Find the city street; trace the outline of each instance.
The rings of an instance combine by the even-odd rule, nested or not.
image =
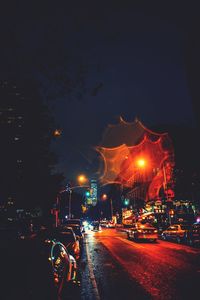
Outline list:
[[[200,145],[199,141],[200,131],[199,87],[200,77],[200,32],[199,1],[106,1],[92,1],[90,5],[83,1],[66,1],[49,4],[31,0],[1,5],[0,87],[0,135],[1,139],[0,158],[0,296],[0,300],[192,300],[200,299]]]
[[[85,236],[85,249],[82,264],[82,292],[81,299],[163,299],[193,299],[194,295],[198,295],[198,286],[200,278],[200,249],[174,243],[159,240],[155,243],[140,242],[138,243],[127,240],[126,233],[112,229],[104,229],[99,232],[88,232]]]

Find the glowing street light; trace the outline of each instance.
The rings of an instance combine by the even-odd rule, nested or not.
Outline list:
[[[143,159],[138,159],[136,163],[138,167],[143,168],[146,166],[146,161]]]
[[[102,200],[107,200],[107,194],[103,194],[102,196]]]
[[[89,186],[84,184],[88,182],[88,178],[83,174],[82,174],[77,177],[78,185],[71,186],[70,182],[66,185],[65,189],[64,189],[59,192],[58,193],[56,199],[56,209],[52,210],[52,214],[54,214],[56,218],[55,223],[55,225],[57,228],[60,222],[59,215],[58,215],[60,203],[60,197],[62,193],[67,192],[69,193],[69,197],[67,199],[68,212],[68,216],[65,216],[65,218],[67,218],[71,219],[72,217],[71,209],[72,195],[73,190],[77,188],[89,188]],[[90,192],[88,190],[86,196],[90,196]]]
[[[60,137],[62,133],[63,132],[59,129],[55,129],[53,133],[54,137]]]
[[[77,180],[80,185],[86,183],[88,181],[87,177],[83,174],[82,174],[78,176],[77,179]]]
[[[112,198],[110,198],[110,202],[111,216],[111,220],[113,217],[113,207]],[[107,200],[108,197],[107,194],[104,193],[101,197],[103,201],[104,199],[104,201]]]

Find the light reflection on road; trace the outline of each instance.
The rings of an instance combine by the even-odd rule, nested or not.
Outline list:
[[[189,295],[193,293],[197,287],[196,282],[200,281],[200,249],[194,248],[188,246],[164,241],[160,240],[156,243],[136,243],[133,241],[129,241],[126,237],[126,233],[117,231],[114,229],[103,229],[102,232],[88,233],[88,238],[101,243],[107,248],[110,253],[134,280],[136,280],[147,292],[151,294],[152,298],[157,300],[166,299],[188,299]],[[190,280],[191,291],[186,288],[184,280]],[[183,293],[180,289],[180,285],[183,285]],[[184,295],[184,288],[186,292]]]

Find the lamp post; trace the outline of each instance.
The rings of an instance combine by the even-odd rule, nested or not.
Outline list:
[[[70,187],[69,192],[69,208],[68,206],[69,210],[68,215],[69,215],[69,219],[71,219],[71,200],[72,190]]]
[[[84,183],[88,182],[88,178],[83,174],[82,174],[78,176],[77,179],[78,183],[81,185],[86,184]]]
[[[85,185],[84,184],[88,182],[88,178],[83,174],[79,175],[77,178],[78,183],[80,184],[72,187],[68,187],[68,189],[67,189],[69,192],[69,199],[68,212],[69,218],[70,220],[72,216],[71,212],[71,208],[72,194],[72,190],[76,188],[89,187]]]
[[[58,212],[59,198],[57,194],[56,201],[56,208],[54,212],[55,212],[55,227],[58,227],[59,217],[58,219],[58,214],[59,210]]]
[[[69,192],[68,205],[68,216],[70,220],[72,216],[71,207],[72,209],[72,193],[73,189],[77,188],[88,187],[89,187],[88,185],[84,185],[88,180],[86,176],[82,174],[77,177],[77,179],[78,183],[80,184],[72,187],[68,183],[65,189],[58,192],[56,199],[56,208],[52,209],[53,212],[51,213],[55,215],[55,226],[58,227],[59,223],[59,210],[60,200],[61,194],[65,192]]]
[[[112,198],[110,199],[111,209],[111,221],[113,218],[113,205]]]
[[[166,197],[167,203],[169,199],[168,198],[168,194],[167,181],[166,172],[165,165],[163,162],[163,173],[164,181],[163,182],[164,190]]]
[[[140,157],[139,159],[138,157],[134,164],[134,177],[136,178],[135,182],[135,186],[136,185],[134,189],[136,197],[141,198],[146,198],[146,193],[144,196],[144,188],[143,190],[144,183],[146,179],[146,172],[149,166],[149,161],[145,158],[144,157]],[[134,208],[136,208],[135,197],[134,195]]]
[[[113,219],[113,205],[112,198],[110,198],[110,207],[111,215],[111,219]],[[108,197],[107,194],[104,193],[102,196],[102,200],[105,200],[103,201],[107,200]]]

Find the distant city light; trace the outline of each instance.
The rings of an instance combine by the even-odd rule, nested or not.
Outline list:
[[[60,129],[56,129],[53,134],[54,134],[55,137],[57,137],[61,136],[62,131]]]

